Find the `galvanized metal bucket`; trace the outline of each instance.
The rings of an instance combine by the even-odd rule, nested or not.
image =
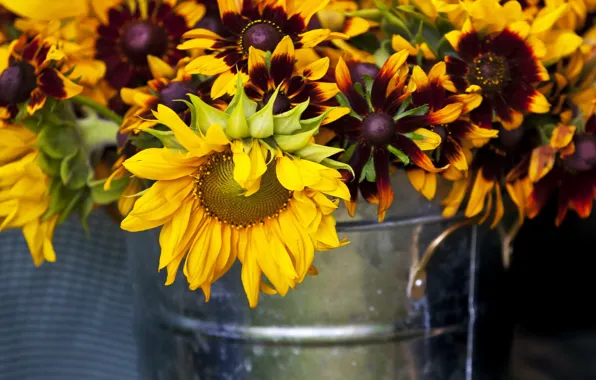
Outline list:
[[[244,379],[266,380],[321,379],[364,380],[371,379],[466,378],[465,333],[470,308],[474,306],[468,298],[473,296],[475,259],[480,243],[498,243],[498,235],[472,225],[461,228],[461,220],[444,220],[438,203],[429,202],[412,189],[404,175],[394,178],[395,201],[383,224],[376,223],[376,208],[363,202],[358,206],[356,218],[351,218],[342,209],[337,216],[340,236],[347,236],[352,243],[337,250],[317,254],[314,261],[321,275],[307,279],[285,297],[263,295],[257,309],[249,309],[240,280],[239,268],[235,268],[213,286],[210,301],[205,304],[202,292],[189,291],[183,277],[170,287],[164,286],[165,274],[156,272],[159,253],[157,230],[129,235],[128,244],[134,279],[141,378],[145,380]],[[453,331],[464,331],[464,338],[452,344],[464,345],[444,363],[437,363],[430,341],[437,342]],[[438,196],[442,196],[448,189],[440,187]]]

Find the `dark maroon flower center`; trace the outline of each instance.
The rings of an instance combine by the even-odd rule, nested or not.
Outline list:
[[[395,130],[395,124],[392,118],[386,113],[379,112],[377,113],[372,113],[366,116],[362,123],[361,127],[362,135],[366,142],[374,146],[383,146],[388,144],[394,136]]]
[[[280,114],[289,111],[291,108],[291,103],[288,97],[280,91],[277,95],[273,105],[273,114]],[[274,92],[270,92],[265,95],[263,99],[263,104],[267,104]]]
[[[129,24],[125,27],[120,41],[121,47],[128,58],[135,64],[146,64],[147,60],[147,55],[152,55],[160,57],[166,53],[168,45],[168,34],[163,28],[149,21],[140,21]]]
[[[434,127],[434,132],[440,136],[442,142],[445,140],[449,133],[447,129],[444,125],[439,125]]]
[[[162,89],[160,93],[159,103],[160,103],[175,111],[177,113],[181,113],[187,109],[187,105],[183,102],[178,100],[189,100],[188,93],[195,93],[188,83],[182,82],[172,82]]]
[[[209,9],[202,19],[196,23],[195,28],[201,28],[209,30],[221,36],[225,35],[227,31],[222,22],[219,13],[216,9]]]
[[[567,168],[573,171],[586,171],[590,170],[596,166],[596,137],[591,135],[579,135],[574,140],[575,148],[575,152],[564,161]]]
[[[475,58],[470,66],[470,70],[468,75],[468,79],[471,84],[477,85],[486,91],[498,91],[509,79],[509,69],[505,58],[488,53]]]
[[[273,51],[284,35],[279,28],[273,23],[261,21],[249,24],[243,31],[242,34],[242,45],[245,51],[248,52],[250,46],[265,51]]]
[[[364,90],[365,88],[364,75],[367,75],[373,79],[380,70],[375,64],[369,63],[356,63],[358,64],[351,65],[349,70],[353,83],[360,82]]]
[[[37,86],[36,81],[35,69],[31,64],[24,62],[17,62],[4,70],[0,76],[0,102],[7,104],[16,104],[27,100],[30,94]]]
[[[514,150],[518,147],[521,142],[523,138],[525,133],[525,129],[523,125],[513,130],[508,130],[504,128],[499,128],[498,139],[504,149],[509,152]]]

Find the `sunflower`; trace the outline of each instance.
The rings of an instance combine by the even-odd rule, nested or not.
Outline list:
[[[141,86],[151,79],[151,72],[147,61],[149,55],[156,56],[173,66],[186,55],[176,48],[183,34],[193,26],[188,24],[191,20],[176,12],[172,1],[142,0],[133,8],[129,7],[136,2],[130,2],[126,5],[118,3],[108,9],[95,10],[102,22],[97,29],[98,36],[95,45],[96,52],[95,57],[105,62],[107,70],[105,78],[112,87],[118,90],[125,86],[132,87]]]
[[[483,99],[481,105],[470,113],[471,119],[481,127],[490,128],[495,114],[506,129],[514,129],[520,126],[523,120],[523,112],[544,113],[549,111],[550,105],[545,97],[533,86],[549,78],[548,73],[536,56],[534,49],[520,34],[509,29],[485,36],[474,30],[465,32],[455,31],[448,33],[446,37],[457,52],[459,57],[446,56],[447,72],[453,85],[450,89],[455,92],[481,92]]]
[[[343,165],[325,158],[337,153],[337,149],[319,146],[310,142],[325,115],[313,119],[299,120],[303,107],[297,107],[284,114],[272,115],[275,93],[263,109],[256,111],[256,104],[246,97],[240,86],[225,113],[209,106],[191,94],[193,117],[190,127],[179,118],[175,111],[161,104],[154,114],[160,123],[170,128],[177,141],[174,145],[143,150],[124,162],[125,168],[138,177],[156,181],[136,202],[133,209],[122,223],[122,228],[129,231],[138,231],[163,226],[160,235],[161,254],[159,268],[168,268],[167,285],[173,282],[181,262],[185,259],[183,271],[192,290],[202,288],[208,301],[212,283],[225,274],[237,258],[242,264],[242,281],[251,307],[257,307],[259,291],[284,295],[302,281],[312,268],[315,250],[326,250],[345,244],[337,238],[333,213],[339,202],[328,197],[349,199],[349,191],[335,168]],[[271,285],[261,281],[264,273]]]
[[[307,31],[307,26],[313,14],[324,7],[330,0],[298,2],[294,7],[288,7],[285,0],[274,2],[263,2],[243,1],[239,6],[235,1],[227,0],[218,0],[221,19],[227,33],[223,36],[208,29],[198,28],[188,32],[183,36],[190,39],[179,46],[181,50],[194,49],[205,49],[208,53],[192,60],[186,68],[189,73],[213,76],[218,76],[212,88],[211,96],[216,99],[226,93],[233,94],[235,90],[235,76],[239,70],[245,79],[248,69],[248,58],[249,48],[253,47],[260,50],[272,52],[284,36],[290,36],[296,49],[313,47],[330,36],[330,31],[326,29],[318,29]]]
[[[249,48],[248,70],[249,80],[245,86],[245,91],[250,99],[264,105],[276,91],[279,88],[273,110],[274,115],[286,112],[302,103],[307,102],[307,106],[302,117],[309,118],[318,116],[329,110],[323,124],[333,121],[349,112],[347,108],[332,108],[336,103],[334,97],[339,91],[337,84],[318,81],[327,73],[329,66],[329,58],[323,58],[311,63],[298,72],[295,67],[295,60],[294,47],[290,37],[285,36],[276,47],[270,59],[270,63],[268,66],[265,57],[265,53],[253,48]]]
[[[68,99],[82,92],[82,87],[68,79],[61,71],[64,54],[55,47],[44,41],[42,35],[38,35],[32,38],[22,35],[19,39],[14,41],[11,45],[8,62],[0,62],[0,89],[0,118],[7,120],[14,118],[18,111],[18,105],[26,101],[28,114],[32,114],[43,107],[48,97],[59,99]]]
[[[448,167],[441,174],[449,180],[459,180],[465,176],[471,156],[470,146],[480,146],[489,139],[497,136],[498,130],[480,128],[469,121],[467,114],[481,104],[482,98],[480,94],[450,94],[443,88],[443,84],[446,79],[446,67],[444,62],[439,62],[429,70],[428,75],[417,66],[413,68],[412,77],[416,85],[416,91],[412,93],[412,103],[415,108],[428,105],[431,115],[436,112],[451,104],[462,104],[461,116],[451,122],[428,126],[431,130],[440,136],[441,142],[437,148],[434,157],[438,167]],[[415,167],[407,169],[407,174],[411,184],[429,200],[435,197],[436,190],[436,173],[428,171]]]
[[[428,172],[437,172],[445,168],[436,168],[430,158],[422,150],[434,150],[441,142],[440,136],[424,127],[449,123],[457,119],[463,110],[463,104],[458,102],[447,104],[427,114],[428,106],[411,107],[409,98],[415,85],[413,81],[406,85],[409,70],[407,65],[408,51],[404,50],[392,55],[385,63],[373,79],[366,75],[362,76],[366,84],[363,88],[360,82],[353,82],[348,66],[342,59],[338,63],[335,74],[337,83],[345,98],[344,102],[354,111],[327,126],[347,142],[352,156],[344,157],[353,169],[355,175],[348,175],[351,198],[346,204],[350,214],[354,214],[359,188],[367,201],[378,204],[379,220],[383,220],[386,212],[393,200],[393,192],[389,177],[389,169],[392,155],[405,164],[410,162]],[[377,183],[374,187],[366,182]]]
[[[36,163],[39,152],[33,148],[37,139],[34,133],[19,125],[8,125],[0,128],[0,231],[12,228],[21,228],[29,247],[34,264],[39,267],[44,261],[55,262],[55,254],[52,243],[53,234],[59,215],[54,215],[47,218],[43,216],[49,208],[50,198],[47,194],[48,190],[49,179]]]
[[[484,210],[484,214],[480,219],[481,224],[493,214],[491,228],[495,227],[504,216],[503,193],[502,188],[504,184],[512,199],[519,209],[520,219],[524,219],[526,212],[525,200],[531,190],[531,183],[527,175],[527,168],[530,154],[537,141],[537,130],[523,125],[514,130],[509,130],[497,125],[499,131],[498,138],[492,139],[485,145],[476,151],[469,168],[469,173],[467,177],[454,182],[451,191],[442,203],[445,207],[442,216],[453,217],[469,192],[469,198],[464,212],[466,217],[471,218],[476,216]],[[525,194],[525,198],[521,199],[519,194]]]

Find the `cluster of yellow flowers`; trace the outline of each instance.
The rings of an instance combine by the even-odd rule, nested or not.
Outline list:
[[[596,37],[594,0],[507,1],[489,0],[423,0],[377,1],[327,0],[71,0],[42,1],[0,0],[0,228],[22,228],[36,265],[56,259],[51,242],[54,228],[76,211],[83,222],[96,206],[117,204],[125,231],[138,231],[161,227],[159,269],[166,268],[168,285],[176,279],[181,264],[190,289],[202,289],[208,300],[212,283],[225,274],[237,260],[242,264],[241,276],[250,306],[256,307],[260,292],[284,295],[307,277],[318,273],[313,264],[315,250],[330,250],[348,243],[338,237],[333,214],[342,201],[353,216],[360,196],[377,206],[381,222],[394,201],[391,173],[404,169],[412,186],[431,201],[435,196],[438,180],[452,181],[452,190],[443,201],[445,217],[454,216],[465,201],[464,215],[496,226],[505,213],[504,198],[508,195],[518,209],[519,221],[536,216],[554,193],[558,198],[557,224],[561,223],[570,207],[582,217],[589,217],[596,192]]]

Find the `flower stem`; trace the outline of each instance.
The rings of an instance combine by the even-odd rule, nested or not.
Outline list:
[[[79,95],[78,95],[70,99],[75,103],[86,106],[92,109],[98,113],[98,114],[119,125],[121,125],[123,121],[122,117],[108,108],[100,104],[89,98]]]

